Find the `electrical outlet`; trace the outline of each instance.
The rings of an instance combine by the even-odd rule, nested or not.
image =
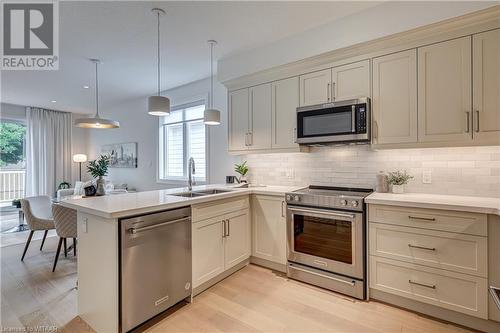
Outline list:
[[[285,170],[285,174],[287,179],[293,179],[294,177],[294,169],[290,168],[289,168]]]
[[[432,182],[432,171],[427,169],[428,170],[423,170],[422,175],[422,183],[427,184],[431,184]]]

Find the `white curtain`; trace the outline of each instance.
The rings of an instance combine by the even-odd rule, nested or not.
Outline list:
[[[27,107],[26,112],[27,125],[26,140],[26,190],[27,196],[42,195],[54,196],[58,185],[64,181],[71,182],[71,149],[72,127],[72,118],[71,113],[55,111],[32,107]]]

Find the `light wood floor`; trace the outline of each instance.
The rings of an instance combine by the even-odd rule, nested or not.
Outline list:
[[[150,333],[179,332],[333,332],[352,333],[401,332],[408,333],[437,332],[450,333],[457,332],[464,333],[470,331],[380,303],[355,301],[346,297],[288,279],[284,276],[257,266],[251,265],[243,269],[196,297],[193,304],[185,305],[146,331]],[[1,313],[1,327],[46,326],[57,326],[60,332],[94,332],[76,316],[76,300],[77,292],[74,288],[76,280],[76,262],[73,257],[61,258],[55,273],[50,272],[56,245],[56,238],[46,241],[46,249],[41,254],[38,250],[39,242],[34,242],[23,264],[19,260],[22,249],[22,245],[3,248],[1,254]]]

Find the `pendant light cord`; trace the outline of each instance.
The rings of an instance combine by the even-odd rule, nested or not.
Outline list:
[[[211,76],[210,91],[211,96],[210,97],[210,108],[213,109],[213,98],[214,92],[213,88],[214,84],[213,71],[213,48],[214,44],[212,41],[210,44],[210,72]]]
[[[99,97],[98,90],[99,92],[98,83],[98,61],[95,61],[95,73],[96,81],[95,85],[96,91],[96,118],[99,118]]]
[[[157,77],[158,83],[157,81],[158,87],[158,96],[160,96],[160,51],[160,12],[157,12]]]

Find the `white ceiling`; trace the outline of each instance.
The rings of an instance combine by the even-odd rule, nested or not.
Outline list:
[[[150,2],[146,1],[128,2],[103,1],[99,2],[78,1],[74,2],[60,2],[60,66],[58,71],[2,71],[1,102],[24,105],[38,106],[80,113],[94,113],[94,76],[93,65],[86,59],[98,57],[104,61],[100,68],[100,96],[103,109],[110,105],[153,93],[156,89],[156,20],[150,9],[154,7],[163,8],[167,13],[162,19],[162,90],[174,87],[207,77],[209,72],[207,39],[216,39],[219,44],[214,51],[216,59],[242,53],[252,49],[267,45],[284,38],[377,5],[379,2]],[[82,85],[90,85],[92,89],[83,89]]]

